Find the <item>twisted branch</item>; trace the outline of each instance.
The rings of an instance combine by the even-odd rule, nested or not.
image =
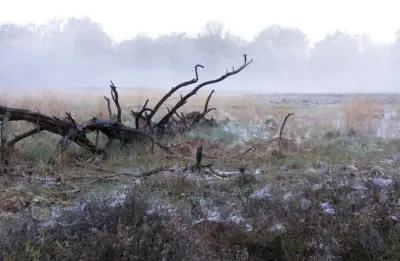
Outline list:
[[[173,114],[181,107],[186,104],[187,100],[192,96],[196,94],[202,87],[222,81],[229,77],[234,75],[240,72],[253,62],[253,60],[247,61],[247,55],[243,55],[244,57],[244,63],[238,69],[232,68],[232,71],[228,71],[223,75],[216,79],[204,82],[198,85],[190,92],[184,96],[181,96],[180,100],[176,103],[174,107],[159,121],[157,125],[158,127],[163,129],[166,126],[170,119]]]
[[[204,68],[204,66],[199,64],[197,64],[194,69],[195,69],[195,78],[193,78],[193,79],[179,84],[174,87],[166,94],[165,94],[155,106],[148,116],[147,117],[147,121],[149,124],[151,120],[155,114],[166,100],[177,91],[183,87],[193,84],[197,82],[199,78],[198,75],[198,68]]]

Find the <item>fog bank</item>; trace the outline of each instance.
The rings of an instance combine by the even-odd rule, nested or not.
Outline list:
[[[231,90],[261,92],[398,92],[400,80],[400,34],[394,43],[385,45],[373,43],[366,35],[351,35],[340,32],[333,32],[320,41],[312,44],[304,33],[297,29],[271,26],[262,31],[250,41],[245,41],[231,32],[225,30],[222,24],[215,22],[207,23],[202,32],[194,37],[181,33],[162,35],[153,39],[143,34],[134,36],[129,40],[116,42],[97,24],[87,19],[78,19],[72,18],[66,21],[56,21],[42,26],[6,24],[0,25],[0,90],[34,88],[62,89],[67,88],[96,88],[106,86],[111,79],[118,85],[128,87],[168,88],[176,83],[193,78],[193,65],[203,64],[206,68],[200,72],[200,79],[206,80],[221,75],[233,65],[241,65],[243,52],[256,61],[240,74],[218,85],[223,90]]]

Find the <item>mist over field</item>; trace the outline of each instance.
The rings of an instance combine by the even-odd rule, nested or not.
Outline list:
[[[241,77],[221,83],[218,89],[225,90],[260,92],[397,92],[400,81],[400,34],[393,43],[379,44],[372,42],[367,35],[352,35],[338,31],[328,34],[321,40],[313,42],[300,30],[276,25],[267,27],[250,40],[245,40],[226,29],[221,22],[208,22],[200,33],[191,35],[179,32],[151,38],[143,34],[134,35],[129,39],[118,42],[113,40],[101,26],[88,19],[71,18],[67,20],[55,20],[44,25],[30,25],[0,24],[0,88],[19,90],[30,88],[64,89],[69,88],[103,88],[112,79],[120,86],[131,87],[168,88],[178,82],[193,78],[193,68],[195,64],[202,64],[206,68],[199,73],[201,78],[206,79],[219,76],[232,66],[241,64],[242,54],[246,53],[256,61]]]
[[[400,1],[352,0],[323,1],[319,0],[250,0],[246,1],[216,0],[117,0],[113,1],[85,0],[2,0],[0,6],[0,260],[233,260],[237,261],[258,260],[400,260]]]

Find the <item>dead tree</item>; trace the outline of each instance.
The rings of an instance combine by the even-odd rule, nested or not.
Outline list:
[[[95,145],[88,139],[86,135],[87,133],[80,125],[75,122],[69,114],[69,118],[63,119],[48,116],[39,112],[35,112],[28,110],[23,109],[0,106],[0,120],[3,120],[5,114],[8,110],[9,116],[9,121],[24,121],[29,122],[37,126],[38,129],[43,130],[62,136],[64,139],[64,144],[68,141],[73,141],[82,147],[94,153],[100,153],[101,150],[96,149]],[[14,144],[19,141],[36,133],[36,131],[30,131],[21,136],[17,140],[13,142]]]
[[[149,100],[147,100],[138,112],[132,112],[135,118],[135,127],[126,126],[122,122],[122,113],[117,88],[111,80],[110,87],[111,98],[117,110],[116,120],[112,118],[111,102],[109,98],[104,97],[107,102],[107,108],[110,119],[93,118],[83,123],[77,123],[70,113],[66,113],[66,117],[62,119],[57,117],[45,115],[41,113],[23,109],[0,106],[0,121],[4,122],[9,121],[25,121],[36,125],[33,129],[17,136],[8,143],[2,137],[2,149],[10,147],[18,142],[39,132],[44,131],[50,132],[62,136],[57,146],[62,152],[73,142],[93,153],[105,153],[103,149],[98,148],[98,136],[100,131],[111,140],[118,140],[124,143],[151,143],[166,151],[170,152],[168,147],[156,141],[153,135],[155,131],[160,129],[164,131],[169,126],[171,121],[175,121],[178,124],[183,124],[183,130],[191,128],[195,124],[201,121],[207,113],[213,110],[208,108],[211,97],[214,91],[209,94],[205,103],[203,112],[195,112],[184,115],[183,113],[179,114],[178,111],[185,103],[203,87],[212,84],[222,81],[227,78],[238,73],[248,66],[253,60],[248,61],[246,55],[244,55],[244,63],[237,69],[233,68],[232,70],[213,80],[202,82],[185,95],[180,97],[179,101],[163,116],[159,122],[153,124],[153,117],[160,109],[167,99],[180,89],[186,86],[197,83],[199,79],[198,72],[198,68],[205,68],[201,65],[195,65],[195,78],[179,84],[174,87],[157,102],[153,109],[147,107]],[[97,133],[95,144],[86,135],[93,132]],[[144,126],[139,125],[141,120],[145,122]],[[177,115],[177,120],[173,117]]]
[[[247,55],[244,55],[244,62],[237,70],[232,66],[232,71],[228,71],[223,75],[215,79],[198,84],[195,88],[184,96],[180,95],[180,99],[171,109],[167,109],[167,113],[162,117],[160,121],[154,124],[152,122],[154,116],[165,102],[177,91],[186,86],[197,83],[199,79],[198,72],[198,68],[203,68],[205,67],[199,64],[195,66],[195,77],[191,80],[181,83],[172,88],[168,93],[164,95],[156,105],[152,108],[147,107],[149,101],[147,99],[141,110],[131,112],[135,119],[135,125],[138,130],[140,127],[139,121],[144,121],[147,129],[151,131],[158,130],[164,131],[169,125],[170,121],[177,122],[173,117],[175,115],[179,115],[178,117],[181,121],[178,125],[184,126],[183,118],[188,122],[197,123],[207,114],[213,110],[215,110],[215,108],[208,109],[209,102],[214,91],[211,92],[206,101],[204,111],[201,113],[190,113],[184,117],[176,112],[185,104],[186,104],[189,98],[196,94],[202,88],[208,85],[220,82],[221,81],[240,72],[248,66],[254,60],[247,60]],[[193,127],[193,123],[188,126]]]

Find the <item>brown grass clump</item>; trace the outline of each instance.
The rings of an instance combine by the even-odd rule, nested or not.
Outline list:
[[[368,133],[373,133],[377,130],[380,118],[382,117],[383,107],[382,102],[376,99],[368,98],[360,98],[358,99],[353,99],[349,101],[344,104],[344,115],[346,127],[348,130],[361,131]]]

